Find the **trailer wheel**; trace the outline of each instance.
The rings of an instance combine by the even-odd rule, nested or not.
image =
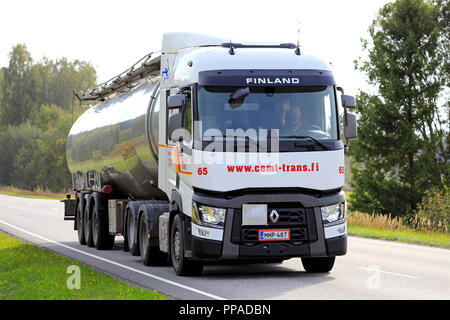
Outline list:
[[[108,218],[105,212],[101,212],[98,207],[97,203],[95,203],[92,214],[92,231],[93,243],[97,250],[111,250],[114,246],[115,236],[109,234]]]
[[[82,245],[86,245],[86,242],[84,230],[84,219],[85,203],[84,199],[78,201],[77,208],[77,213],[76,217],[77,221],[77,231],[79,243]]]
[[[146,219],[143,213],[140,218],[139,227],[139,242],[141,257],[142,261],[145,266],[163,265],[167,259],[165,254],[161,252],[157,246],[150,246],[149,243],[147,223]]]
[[[84,231],[86,243],[89,246],[87,247],[92,247],[94,246],[92,232],[92,222],[90,212],[90,206],[86,205],[85,207],[84,214]]]
[[[309,273],[325,273],[329,272],[333,268],[335,260],[335,257],[323,257],[313,258],[315,257],[309,258],[302,258],[302,263],[305,270]]]
[[[140,255],[139,248],[139,244],[137,243],[135,234],[137,230],[134,216],[132,212],[128,212],[127,219],[127,236],[125,240],[129,243],[128,244],[129,251],[133,256],[137,256]]]
[[[170,249],[172,264],[175,271],[177,275],[182,276],[189,276],[200,275],[203,269],[203,263],[196,261],[189,260],[185,257],[184,246],[184,230],[182,225],[181,214],[177,214],[174,219],[172,225],[170,237]]]
[[[124,241],[123,242],[123,251],[125,252],[129,252],[128,237],[128,231],[127,233],[128,226],[127,222],[129,211],[129,210],[130,209],[126,208],[124,213],[123,230],[122,234],[123,236]]]

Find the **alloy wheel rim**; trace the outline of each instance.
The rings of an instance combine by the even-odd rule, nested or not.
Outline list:
[[[134,220],[132,216],[132,214],[131,213],[128,217],[128,243],[130,248],[132,247],[134,239]]]
[[[174,252],[175,258],[178,262],[180,260],[181,252],[181,244],[179,230],[177,229],[175,234],[174,237]]]
[[[145,231],[145,225],[142,223],[140,230],[141,248],[141,252],[142,256],[144,253],[145,247],[146,249],[145,236],[146,232]]]
[[[88,238],[85,240],[89,240],[88,239],[90,235],[89,220],[89,216],[88,212],[85,212],[84,226],[86,238]]]
[[[94,212],[92,219],[92,223],[93,233],[94,241],[97,242],[96,239],[97,239],[98,231],[97,233],[98,229],[97,231],[98,226],[98,222],[97,215],[95,213],[97,212]]]
[[[84,226],[84,225],[82,217],[82,214],[80,214],[80,210],[78,211],[77,220],[77,229],[78,233],[81,237],[82,233],[83,230]]]

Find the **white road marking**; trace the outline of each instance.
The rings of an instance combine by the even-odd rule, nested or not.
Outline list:
[[[393,275],[397,276],[410,278],[414,279],[418,279],[418,277],[404,274],[390,272],[381,270],[377,268],[372,268],[357,266],[357,268],[362,269],[369,271],[378,272]]]
[[[47,238],[33,233],[6,222],[0,219],[0,223],[1,223],[15,229],[32,236],[40,239],[60,246],[67,249],[95,258],[100,260],[123,268],[149,277],[169,284],[190,291],[212,298],[218,300],[225,300],[227,299],[202,291],[194,288],[163,278],[159,277],[125,265],[116,262],[111,260],[88,253],[57,242],[53,240]]]

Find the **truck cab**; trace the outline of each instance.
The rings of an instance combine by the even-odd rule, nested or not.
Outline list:
[[[299,52],[294,44],[250,44],[232,43],[219,39],[188,34],[173,33],[164,36],[161,60],[161,103],[160,128],[167,127],[159,133],[159,187],[170,196],[170,212],[165,216],[172,228],[167,233],[165,248],[172,248],[172,262],[177,273],[182,274],[184,264],[201,265],[198,261],[219,260],[281,260],[301,256],[305,269],[312,271],[330,271],[337,256],[346,254],[347,244],[346,201],[344,191],[344,144],[340,125],[338,102],[338,88],[329,65],[317,58]],[[345,110],[347,140],[356,136],[355,118]],[[354,107],[354,98],[343,96],[345,108]],[[178,226],[173,223],[176,215],[181,222]]]

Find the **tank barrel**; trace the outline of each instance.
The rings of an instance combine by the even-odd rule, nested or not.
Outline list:
[[[158,131],[159,108],[155,108],[154,104],[159,104],[159,77],[146,77],[122,92],[115,91],[117,95],[111,95],[103,101],[87,110],[79,117],[70,130],[66,150],[68,164],[73,180],[74,189],[78,191],[102,191],[103,186],[110,185],[114,191],[137,198],[152,196],[156,198],[163,197],[163,193],[158,188]],[[98,100],[97,94],[86,94],[81,100],[86,101]],[[105,97],[112,88],[99,95]]]

